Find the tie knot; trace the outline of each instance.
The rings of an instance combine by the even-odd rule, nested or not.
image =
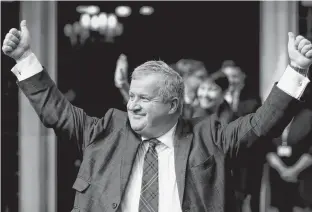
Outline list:
[[[146,141],[150,142],[149,143],[149,147],[153,149],[155,149],[156,145],[159,144],[159,140],[158,140],[154,138]]]

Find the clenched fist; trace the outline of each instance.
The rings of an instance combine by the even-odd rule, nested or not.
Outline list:
[[[17,62],[26,57],[32,52],[30,46],[30,35],[26,25],[26,21],[24,19],[20,24],[20,31],[14,28],[13,28],[7,33],[3,42],[2,51]]]
[[[290,60],[292,65],[299,67],[303,69],[308,69],[309,67],[312,63],[312,46],[311,42],[302,36],[300,35],[295,37],[295,35],[291,32],[288,33],[289,38],[288,45],[288,52]]]

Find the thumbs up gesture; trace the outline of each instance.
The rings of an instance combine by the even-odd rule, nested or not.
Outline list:
[[[32,53],[30,46],[30,34],[27,28],[25,19],[20,24],[20,31],[14,28],[13,28],[7,33],[3,42],[2,51],[17,62],[28,56],[28,55]]]
[[[309,67],[312,63],[312,46],[311,42],[307,39],[300,35],[296,36],[291,32],[288,33],[289,38],[288,43],[288,52],[291,64],[297,67],[304,69],[308,69]]]

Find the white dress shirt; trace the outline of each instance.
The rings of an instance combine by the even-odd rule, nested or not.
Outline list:
[[[232,93],[228,91],[225,95],[224,98],[228,103],[231,107],[234,112],[237,112],[239,101],[241,90],[242,89],[234,89],[236,90],[232,92]]]
[[[163,135],[157,139],[161,142],[156,146],[156,150],[158,154],[159,180],[159,212],[182,212],[178,191],[175,171],[174,152],[174,136],[176,127],[176,123],[173,128]],[[144,142],[139,148],[133,167],[130,177],[128,185],[126,189],[124,199],[122,200],[121,207],[122,212],[138,212],[143,172],[144,158],[146,153],[148,149],[148,142]],[[146,140],[143,137],[142,140]]]

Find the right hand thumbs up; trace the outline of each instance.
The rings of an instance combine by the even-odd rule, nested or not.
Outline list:
[[[20,31],[14,28],[13,28],[7,33],[3,42],[2,51],[17,62],[28,56],[28,55],[32,53],[30,46],[30,34],[28,28],[27,30],[26,21],[25,20],[21,21],[20,26],[21,30]]]

